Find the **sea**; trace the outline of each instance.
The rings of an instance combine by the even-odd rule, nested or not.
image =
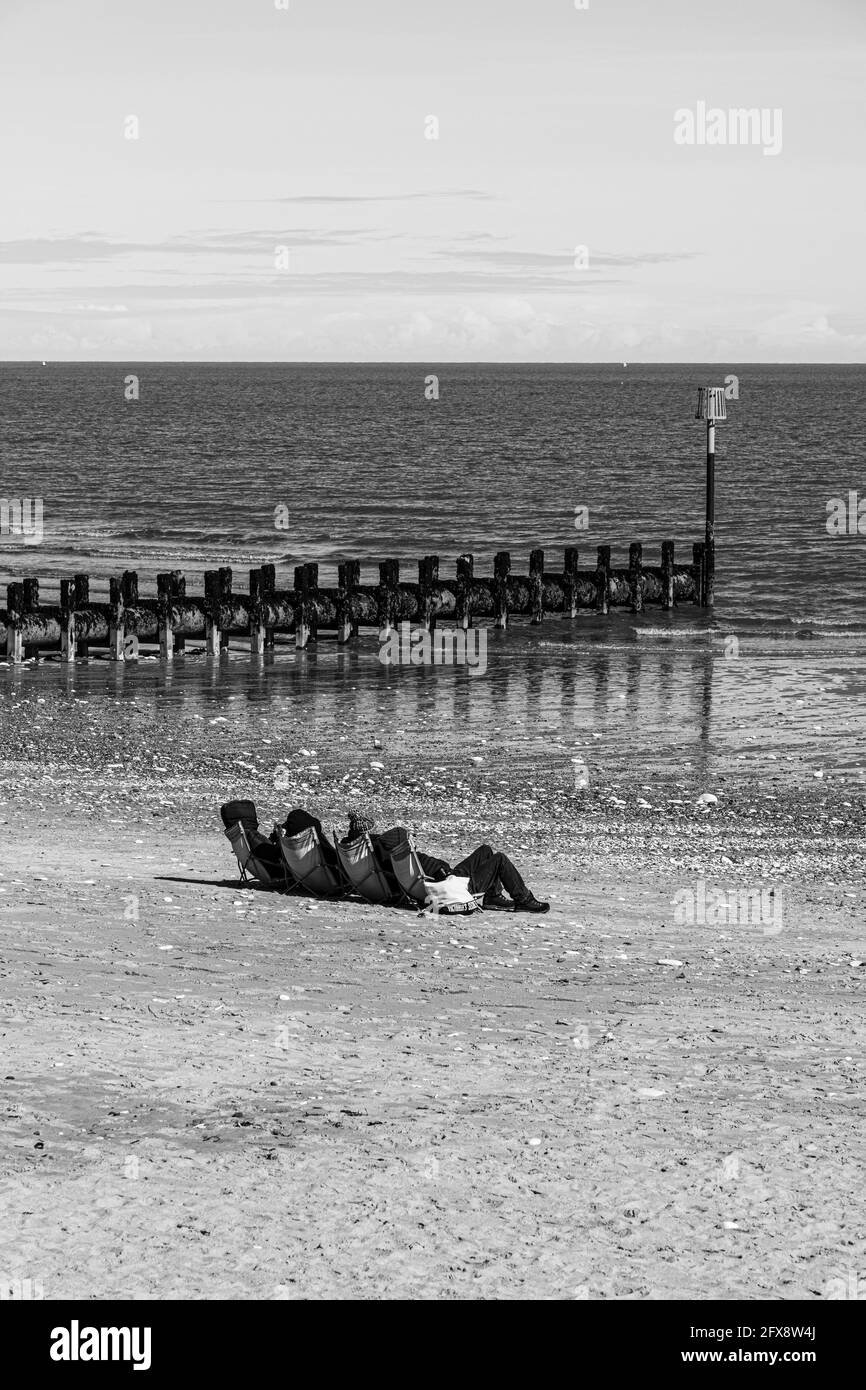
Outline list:
[[[770,777],[863,779],[866,772],[866,366],[737,364],[485,364],[97,363],[0,363],[0,499],[41,498],[42,542],[0,535],[0,584],[35,574],[49,603],[63,574],[90,572],[92,596],[102,596],[110,576],[137,569],[142,593],[153,592],[157,570],[182,569],[190,592],[200,592],[204,569],[231,564],[237,590],[246,589],[247,569],[271,561],[287,586],[296,563],[318,561],[322,583],[333,583],[340,559],[360,559],[364,581],[374,581],[379,560],[397,558],[412,579],[420,556],[437,553],[445,575],[459,554],[473,553],[477,573],[490,574],[495,551],[510,550],[513,572],[526,572],[530,549],[541,546],[549,569],[561,569],[563,547],[578,546],[581,566],[594,567],[597,545],[610,544],[613,564],[626,565],[630,542],[642,541],[645,564],[658,563],[662,540],[674,540],[679,563],[704,534],[706,431],[695,415],[699,385],[726,386],[726,417],[716,428],[716,604],[712,612],[685,603],[673,611],[514,622],[507,633],[488,631],[486,670],[382,668],[374,635],[349,654],[324,637],[309,654],[281,647],[261,674],[237,651],[215,681],[202,656],[180,658],[168,680],[142,659],[139,686],[159,699],[216,702],[272,699],[374,718],[385,681],[399,726],[417,742],[433,731],[499,729],[500,743],[530,768],[537,759],[599,759],[599,745],[647,774],[684,764],[711,780],[714,769],[760,765]],[[112,676],[106,662],[90,661],[73,679],[98,691]],[[25,678],[50,681],[58,663],[40,660]]]

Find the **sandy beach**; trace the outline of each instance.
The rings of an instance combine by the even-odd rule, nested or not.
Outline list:
[[[4,687],[0,725],[3,1145],[2,1278],[34,1281],[46,1298],[819,1298],[866,1264],[857,1189],[862,1168],[863,790],[842,784],[731,773],[708,785],[683,773],[644,779],[628,768],[581,791],[548,782],[543,794],[505,766],[483,792],[474,784],[468,731],[454,732],[450,763],[413,780],[389,771],[390,717],[379,715],[384,771],[364,780],[364,799],[381,822],[413,825],[423,846],[452,860],[481,840],[507,850],[553,908],[543,919],[497,911],[459,920],[239,888],[217,807],[229,795],[253,795],[265,825],[299,801],[336,825],[358,778],[293,771],[339,735],[309,713],[285,734],[293,750],[279,792],[253,733],[257,707],[235,720],[66,693],[59,682]],[[763,922],[688,922],[675,904],[701,883],[731,890],[771,885],[784,912]]]

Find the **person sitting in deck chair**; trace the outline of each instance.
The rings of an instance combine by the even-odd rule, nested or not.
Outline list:
[[[322,850],[323,857],[328,865],[333,868],[339,870],[340,866],[337,851],[324,831],[320,820],[302,808],[298,807],[289,811],[282,826],[283,831],[288,838],[300,833],[311,826],[316,830]]]
[[[226,803],[221,807],[220,814],[226,829],[239,822],[243,826],[249,847],[255,857],[267,868],[282,872],[282,862],[279,848],[273,835],[267,837],[258,828],[258,819],[254,803],[247,799],[236,799]]]
[[[482,844],[452,868],[445,860],[418,852],[418,858],[426,877],[434,881],[442,880],[452,874],[469,878],[470,892],[484,895],[484,906],[542,913],[549,911],[550,903],[537,900],[511,861],[504,853],[494,851],[490,845]],[[400,825],[381,833],[374,833],[375,819],[360,812],[350,814],[347,834],[342,841],[345,845],[367,832],[381,867],[389,883],[400,891],[390,863],[390,855],[398,845],[408,838],[408,831]],[[512,901],[500,892],[503,887]]]

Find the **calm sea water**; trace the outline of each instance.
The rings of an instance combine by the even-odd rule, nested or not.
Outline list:
[[[724,365],[614,366],[186,364],[27,364],[0,364],[0,496],[42,496],[46,539],[37,550],[0,538],[2,580],[24,571],[59,574],[71,567],[108,575],[128,566],[147,574],[168,566],[195,571],[220,561],[244,569],[271,558],[287,570],[302,560],[407,558],[438,551],[445,561],[472,550],[484,567],[497,549],[510,549],[520,570],[534,544],[544,546],[555,566],[564,546],[577,543],[592,564],[597,544],[610,543],[621,564],[633,539],[644,542],[646,562],[657,561],[661,540],[673,538],[685,562],[704,525],[704,427],[693,419],[697,384],[738,376],[739,399],[728,401],[728,421],[717,430],[717,591],[721,620],[864,625],[866,614],[866,537],[828,537],[826,502],[859,486],[866,497],[866,368]],[[140,379],[140,400],[124,401],[124,377],[132,372]],[[431,371],[439,376],[439,401],[425,401],[424,378]],[[574,507],[589,507],[589,531],[574,530]],[[289,530],[275,529],[275,507],[288,507]]]
[[[589,566],[599,543],[611,543],[614,563],[625,563],[629,542],[643,541],[645,563],[657,563],[661,540],[672,538],[682,562],[703,534],[705,431],[694,418],[697,385],[737,376],[739,393],[717,433],[717,607],[712,618],[689,604],[673,612],[560,621],[490,635],[488,674],[401,669],[384,675],[373,648],[354,657],[321,647],[316,657],[286,653],[250,693],[304,703],[318,674],[345,710],[375,705],[385,678],[398,726],[429,733],[436,726],[500,725],[517,755],[541,758],[556,739],[557,757],[606,738],[609,753],[659,766],[693,754],[710,773],[715,759],[764,760],[764,770],[835,767],[857,777],[866,761],[866,536],[828,536],[827,500],[866,490],[866,368],[736,364],[647,366],[83,364],[0,364],[0,497],[43,497],[45,536],[39,547],[0,537],[0,581],[38,573],[47,597],[60,575],[81,569],[102,577],[138,568],[144,591],[159,568],[183,568],[197,593],[203,568],[232,563],[241,590],[249,567],[273,559],[286,583],[295,562],[319,560],[324,583],[340,558],[374,562],[439,552],[445,573],[461,551],[474,552],[477,572],[488,574],[495,550],[510,549],[514,571],[525,571],[530,548],[542,545],[550,568],[559,568],[563,546],[577,544]],[[189,659],[179,663],[171,688],[147,677],[156,698],[229,699],[244,671],[212,680]],[[92,665],[74,679],[96,687],[109,678]],[[140,400],[124,401],[124,377],[139,376]],[[439,376],[439,400],[425,400],[425,376]],[[589,508],[589,530],[574,529],[576,506]],[[288,530],[275,528],[275,508],[288,508]],[[737,636],[740,660],[729,660],[729,635]]]

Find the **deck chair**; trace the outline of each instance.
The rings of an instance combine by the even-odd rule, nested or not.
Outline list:
[[[268,887],[284,886],[284,875],[257,859],[250,846],[244,826],[239,821],[225,828],[225,833],[231,844],[239,864],[241,883],[248,884],[251,877]]]
[[[352,888],[366,901],[378,904],[396,905],[403,897],[402,890],[396,893],[392,889],[378,860],[369,835],[364,833],[347,844],[338,842],[335,835],[334,841],[345,876]]]
[[[390,854],[392,868],[405,897],[420,909],[424,908],[427,898],[426,882],[421,864],[413,841],[408,837]]]
[[[424,911],[428,903],[428,884],[413,840],[408,836],[391,854],[391,865],[405,899],[420,911]],[[477,910],[483,910],[484,893],[473,893],[471,895],[475,902]],[[467,906],[466,911],[473,911],[471,903]]]
[[[321,842],[315,827],[311,826],[291,837],[287,837],[280,826],[275,826],[277,840],[286,869],[289,884],[315,896],[324,897],[337,897],[345,893],[345,884],[340,874],[325,858]]]

